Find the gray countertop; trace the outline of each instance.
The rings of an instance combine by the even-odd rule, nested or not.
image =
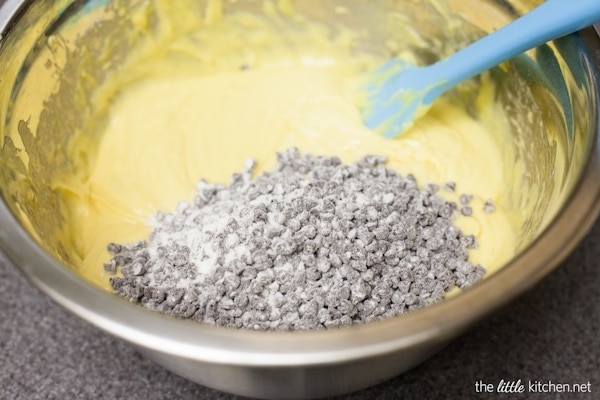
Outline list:
[[[432,359],[403,375],[372,388],[341,397],[345,399],[458,399],[469,398],[600,399],[600,221],[597,221],[583,242],[558,268],[535,288],[455,341]],[[239,399],[239,397],[219,392],[185,380],[156,365],[130,347],[65,311],[28,283],[11,264],[0,258],[0,399],[126,399],[130,400],[177,399]],[[500,394],[496,391],[500,381],[515,381],[520,379],[526,385],[524,395]],[[592,393],[560,393],[557,384],[584,384]],[[528,382],[545,384],[537,389],[552,389],[551,393],[533,393]],[[492,384],[493,390],[489,393],[483,393],[477,383]]]

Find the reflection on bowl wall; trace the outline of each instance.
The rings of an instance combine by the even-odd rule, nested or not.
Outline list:
[[[514,136],[505,162],[514,165],[513,176],[525,181],[525,190],[508,182],[504,201],[515,221],[521,221],[518,255],[501,270],[472,289],[432,307],[386,321],[332,331],[293,333],[235,331],[193,324],[155,314],[118,299],[80,278],[72,266],[75,249],[60,233],[65,223],[60,198],[51,184],[56,177],[90,161],[84,153],[76,160],[69,158],[70,138],[85,131],[91,144],[99,140],[105,120],[92,100],[95,89],[107,84],[109,75],[121,67],[144,34],[123,9],[143,7],[145,0],[117,1],[116,5],[105,1],[6,1],[0,9],[0,69],[3,75],[0,84],[1,147],[0,152],[0,240],[5,253],[31,280],[62,305],[105,330],[132,343],[151,358],[180,375],[215,388],[244,395],[273,398],[308,398],[349,392],[395,376],[432,355],[471,324],[532,286],[555,267],[576,244],[599,213],[600,169],[598,158],[598,74],[600,39],[592,28],[540,47],[488,73],[497,86],[496,100],[501,106],[502,125],[508,125]],[[370,33],[358,45],[374,54],[390,54],[389,42],[395,43],[394,53],[409,49],[424,63],[435,61],[534,7],[539,1],[430,1],[307,0],[293,2],[298,12],[329,25],[339,24]],[[481,114],[472,101],[481,83],[478,77],[450,94],[494,133],[500,135],[498,114]],[[262,10],[262,1],[225,2],[225,12]],[[203,13],[209,2],[193,3]],[[405,40],[419,31],[419,41]],[[341,7],[352,11],[342,14],[334,12]]]

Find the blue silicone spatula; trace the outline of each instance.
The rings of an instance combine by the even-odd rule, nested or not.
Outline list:
[[[417,67],[399,59],[390,60],[374,72],[367,88],[368,102],[363,112],[364,124],[388,138],[398,137],[412,124],[414,120],[423,114],[438,97],[456,85],[530,49],[552,40],[600,22],[600,0],[548,0],[539,6],[511,23],[464,48],[449,57],[429,66]]]

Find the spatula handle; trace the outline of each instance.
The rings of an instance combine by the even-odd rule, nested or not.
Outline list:
[[[493,33],[477,41],[457,52],[448,58],[430,66],[430,72],[444,78],[444,83],[429,97],[433,99],[456,84],[472,77],[530,49],[549,41],[566,35],[594,24],[600,21],[600,0],[548,0],[533,10]]]

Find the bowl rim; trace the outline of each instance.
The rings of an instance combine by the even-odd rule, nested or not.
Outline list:
[[[589,48],[598,49],[586,53],[582,60],[586,65],[591,92],[590,116],[593,139],[588,150],[587,162],[564,205],[531,245],[500,270],[468,290],[429,307],[394,318],[340,329],[290,332],[241,330],[210,326],[171,317],[140,307],[100,289],[81,278],[44,251],[19,223],[4,201],[0,198],[0,249],[31,283],[60,305],[86,321],[117,337],[147,350],[198,361],[230,365],[264,367],[318,366],[358,360],[422,345],[444,343],[532,287],[553,270],[573,250],[590,228],[600,212],[600,74],[592,65],[600,66],[600,31],[597,27],[584,29],[578,33]],[[0,8],[0,32],[5,31],[23,3],[18,0],[7,0]]]

